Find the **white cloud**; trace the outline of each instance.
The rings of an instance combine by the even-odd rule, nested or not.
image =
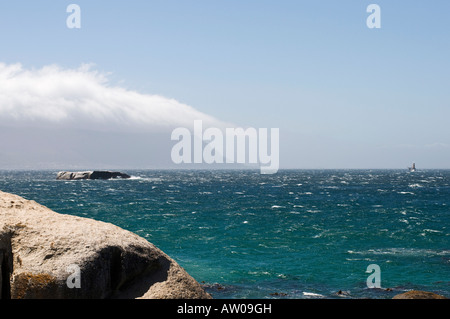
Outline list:
[[[156,95],[143,94],[116,86],[111,86],[107,75],[97,71],[90,65],[83,65],[76,69],[65,69],[55,65],[45,66],[39,69],[26,69],[20,64],[8,64],[0,63],[0,118],[2,122],[11,125],[49,125],[76,128],[85,128],[101,130],[140,131],[156,131],[170,129],[174,127],[192,127],[194,120],[202,119],[207,126],[223,127],[225,124],[214,118],[176,100]]]

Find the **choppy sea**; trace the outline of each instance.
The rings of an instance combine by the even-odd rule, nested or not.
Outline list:
[[[412,173],[402,170],[282,170],[273,175],[261,175],[259,171],[245,170],[164,170],[126,171],[133,178],[126,180],[56,181],[56,171],[0,171],[0,190],[13,193],[38,202],[60,213],[86,217],[112,223],[146,238],[178,262],[215,298],[391,298],[396,294],[413,289],[430,291],[450,297],[450,170],[425,170]],[[367,288],[367,278],[372,274],[366,272],[368,265],[379,265],[381,288]]]

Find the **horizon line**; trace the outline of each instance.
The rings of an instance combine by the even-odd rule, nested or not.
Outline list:
[[[185,171],[258,171],[260,168],[229,168],[220,168],[216,167],[210,168],[201,167],[197,168],[189,168],[161,167],[160,168],[154,167],[150,168],[138,167],[113,167],[109,166],[104,168],[73,168],[69,169],[57,168],[24,168],[26,167],[18,168],[0,168],[0,172],[9,171],[101,171],[124,170],[152,170],[156,171],[160,170]],[[278,172],[279,171],[300,170],[403,170],[408,171],[408,167],[400,168],[396,168],[392,167],[390,168],[279,168]],[[427,170],[450,170],[450,167],[446,168],[442,167],[438,168],[425,168],[416,169],[416,172]]]

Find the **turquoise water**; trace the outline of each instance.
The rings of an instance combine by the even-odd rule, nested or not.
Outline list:
[[[274,175],[260,175],[258,171],[123,171],[134,176],[129,180],[55,181],[56,172],[48,171],[36,172],[0,171],[0,190],[11,192],[36,201],[60,213],[82,216],[112,223],[129,230],[149,240],[177,261],[216,298],[387,298],[410,289],[421,289],[450,296],[450,170],[428,170],[411,173],[399,170],[286,170]],[[369,289],[366,284],[367,276],[366,270],[369,264],[378,264],[381,270],[381,289]]]

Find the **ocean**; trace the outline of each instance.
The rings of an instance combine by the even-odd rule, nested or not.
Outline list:
[[[103,180],[59,181],[55,179],[57,171],[0,171],[0,190],[16,194],[44,205],[59,213],[79,216],[112,223],[146,238],[174,259],[215,298],[249,298],[253,299],[280,298],[302,299],[307,298],[388,298],[411,289],[430,291],[450,297],[450,170],[424,170],[411,173],[405,170],[281,170],[275,175],[262,175],[255,170],[123,170],[133,177],[127,180]],[[368,265],[379,265],[380,288],[368,288]]]

